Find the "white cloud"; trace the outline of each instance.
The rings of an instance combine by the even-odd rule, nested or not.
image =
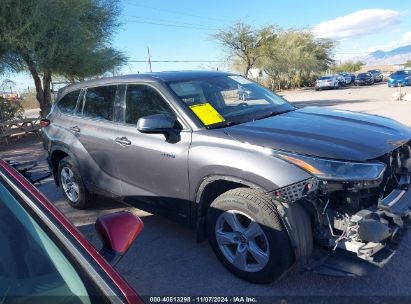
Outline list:
[[[378,50],[389,51],[399,47],[404,46],[411,44],[411,32],[405,32],[407,33],[403,33],[402,38],[401,40],[395,40],[382,45],[373,46],[367,49],[368,52],[373,52]]]
[[[352,49],[358,49],[360,46],[361,45],[357,43],[352,45]]]
[[[315,26],[313,30],[318,37],[341,39],[372,34],[389,26],[400,23],[402,13],[398,11],[386,9],[365,9],[331,20],[325,21]]]
[[[403,34],[402,41],[405,44],[411,44],[411,32],[407,32]]]

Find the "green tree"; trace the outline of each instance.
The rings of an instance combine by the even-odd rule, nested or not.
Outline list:
[[[351,73],[359,71],[364,64],[363,62],[359,61],[353,62],[355,61],[349,60],[345,62],[344,62],[337,66],[334,66],[332,69],[333,71],[338,73],[343,72],[351,72]]]
[[[302,30],[292,29],[280,32],[277,36],[265,50],[265,54],[262,67],[267,75],[272,79],[273,88],[275,81],[280,89],[281,82],[285,82],[290,86],[299,86],[309,84],[317,73],[327,70],[334,62],[332,56],[335,44],[334,40],[317,38],[309,31],[304,29]]]
[[[53,76],[62,76],[72,81],[103,74],[107,71],[111,71],[125,62],[125,56],[113,48],[110,43],[113,35],[119,24],[117,20],[119,15],[118,0],[61,0],[57,1],[41,0],[2,0],[0,6],[0,67],[13,72],[28,71],[32,77],[36,88],[36,97],[40,105],[42,117],[47,114],[51,106],[51,84]]]
[[[248,77],[249,70],[257,65],[259,61],[264,55],[263,50],[269,43],[275,39],[277,26],[269,26],[258,29],[250,25],[240,22],[239,22],[228,28],[221,30],[212,36],[215,39],[220,42],[224,49],[228,52],[230,57],[235,60],[237,66],[242,66],[244,75]]]
[[[411,60],[409,60],[405,63],[404,67],[407,68],[411,68]]]

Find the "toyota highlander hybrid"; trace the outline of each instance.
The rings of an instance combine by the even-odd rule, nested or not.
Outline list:
[[[175,216],[195,228],[198,241],[208,239],[216,255],[231,272],[248,281],[262,283],[277,279],[295,264],[302,269],[335,276],[359,276],[386,264],[394,254],[410,217],[411,197],[410,183],[411,169],[411,129],[393,120],[382,117],[316,107],[296,108],[282,98],[252,81],[232,73],[184,71],[142,74],[100,79],[73,84],[62,89],[50,114],[42,121],[44,142],[56,184],[60,186],[69,203],[76,208],[88,208],[96,194],[108,195],[147,210]]]

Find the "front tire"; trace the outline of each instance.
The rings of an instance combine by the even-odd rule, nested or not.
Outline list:
[[[253,283],[269,283],[281,277],[290,267],[294,261],[294,256],[289,236],[271,199],[264,194],[254,189],[244,188],[237,188],[224,193],[214,200],[207,213],[207,221],[208,237],[212,248],[218,258],[229,271],[241,278]]]
[[[92,203],[92,197],[86,188],[84,184],[79,171],[74,163],[70,157],[65,157],[60,160],[58,168],[58,176],[60,187],[64,196],[69,204],[73,207],[79,209],[85,209],[90,207]]]

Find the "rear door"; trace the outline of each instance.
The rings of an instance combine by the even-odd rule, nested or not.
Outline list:
[[[126,202],[133,204],[141,202],[147,203],[159,211],[164,211],[188,219],[189,211],[189,203],[188,154],[191,141],[191,130],[183,126],[183,122],[178,116],[172,106],[158,89],[148,84],[128,84],[123,101],[124,115],[119,125],[118,136],[128,141],[128,145],[119,145],[119,152],[117,160],[118,166],[121,173],[123,195]],[[168,142],[163,134],[142,134],[136,128],[139,118],[156,114],[166,114],[176,118],[175,128],[179,129],[180,139],[176,142]]]
[[[77,118],[73,119],[71,129],[81,144],[81,148],[77,148],[77,156],[81,165],[82,176],[90,186],[95,186],[108,194],[121,195],[121,183],[119,179],[119,172],[116,160],[118,158],[119,148],[115,141],[117,137],[117,124],[115,116],[115,109],[119,94],[117,85],[104,85],[106,86],[88,87],[85,92],[83,100],[79,109]]]
[[[49,132],[49,129],[53,133],[58,133],[59,136],[62,131],[69,131],[72,123],[73,115],[75,114],[78,103],[78,101],[81,97],[83,92],[82,90],[75,90],[67,94],[57,102],[56,107],[51,113],[48,117],[52,123],[49,128],[45,129]],[[50,134],[52,136],[56,134]]]
[[[70,130],[74,116],[78,107],[78,103],[84,91],[79,89],[68,93],[61,98],[53,107],[51,112],[47,117],[51,122],[47,128],[43,128],[41,134],[43,138],[43,144],[45,149],[51,154],[56,146],[65,148],[68,150],[77,140],[76,138]]]

